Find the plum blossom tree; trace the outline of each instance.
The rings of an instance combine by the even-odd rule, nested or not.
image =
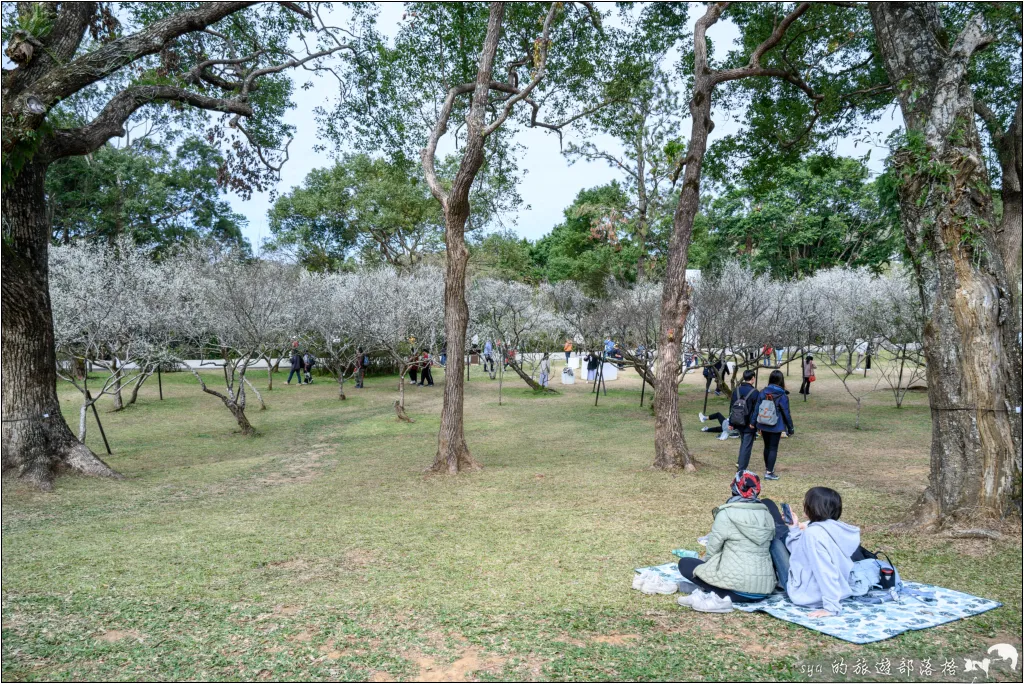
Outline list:
[[[536,355],[519,354],[506,356],[508,350],[533,351],[554,339],[558,331],[557,320],[545,306],[539,291],[532,286],[522,283],[483,278],[473,281],[469,295],[470,314],[477,326],[498,341],[498,346],[502,367],[506,358],[510,367],[535,392],[557,393],[553,388],[541,386],[523,367],[524,359],[530,358],[536,361]]]
[[[405,408],[405,377],[418,351],[424,349],[435,351],[439,347],[443,326],[443,279],[439,270],[428,266],[419,267],[407,273],[397,271],[394,267],[386,266],[363,271],[352,277],[353,320],[360,320],[356,340],[365,347],[385,354],[399,370],[398,389],[398,407]]]
[[[204,358],[213,357],[223,373],[223,389],[215,389],[197,369],[190,368],[203,391],[220,399],[234,417],[242,433],[249,436],[257,434],[245,413],[247,402],[246,388],[251,389],[265,409],[262,397],[246,376],[249,367],[265,353],[266,340],[277,339],[281,334],[286,309],[291,305],[298,274],[294,267],[262,260],[240,260],[229,256],[225,258],[207,258],[201,253],[193,251],[174,264],[189,274],[189,288],[181,303],[183,309],[180,322],[193,348],[200,350]]]
[[[79,417],[78,441],[85,440],[87,411],[104,396],[113,397],[116,409],[122,408],[121,393],[123,385],[134,384],[133,398],[152,365],[166,359],[166,349],[159,345],[159,338],[151,337],[154,326],[159,324],[159,303],[162,298],[157,270],[146,254],[127,239],[121,239],[113,247],[84,244],[60,246],[50,252],[50,283],[53,308],[57,376],[73,385],[82,395]],[[103,368],[107,373],[101,384],[90,388],[88,369],[93,366]],[[80,378],[75,369],[83,367],[87,370]]]
[[[43,489],[50,490],[56,473],[64,468],[91,475],[110,476],[115,473],[76,439],[61,416],[56,391],[54,336],[48,281],[48,249],[52,234],[45,193],[46,170],[59,159],[92,153],[146,118],[165,133],[192,126],[226,151],[223,181],[243,194],[274,179],[287,154],[287,141],[292,130],[279,119],[289,104],[290,83],[281,73],[294,67],[319,68],[331,55],[357,50],[358,37],[351,39],[322,21],[320,3],[211,2],[207,3],[3,3],[3,35],[9,42],[2,77],[3,188],[2,331],[3,401],[2,470]]]

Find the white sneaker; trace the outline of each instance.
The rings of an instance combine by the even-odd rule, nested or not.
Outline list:
[[[678,589],[677,584],[673,581],[664,578],[656,573],[652,573],[648,579],[644,584],[641,591],[646,594],[662,594],[666,595],[676,593]]]
[[[729,432],[723,429],[723,430],[720,435],[717,439],[721,441],[727,440],[729,437]]]
[[[699,597],[703,595],[703,591],[696,589],[689,594],[678,596],[677,601],[678,605],[693,608],[693,602]]]
[[[720,613],[727,613],[733,611],[733,605],[731,599],[727,597],[723,598],[712,592],[707,592],[692,600],[691,607],[699,612]]]
[[[632,583],[632,588],[636,590],[642,590],[642,588],[651,575],[651,570],[644,570],[643,572],[635,573]]]
[[[703,432],[708,432],[709,428],[706,426],[705,426],[701,428],[702,433]]]
[[[699,412],[698,415],[700,422],[705,422],[709,419],[708,418],[703,412]]]

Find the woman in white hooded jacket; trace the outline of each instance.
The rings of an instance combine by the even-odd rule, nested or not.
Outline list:
[[[820,609],[810,613],[811,618],[841,614],[841,601],[853,594],[848,580],[854,564],[851,558],[861,544],[859,528],[839,521],[842,511],[842,499],[837,491],[825,487],[814,487],[805,494],[804,512],[810,523],[800,525],[794,516],[785,543],[790,554],[788,580],[786,591],[791,603]]]

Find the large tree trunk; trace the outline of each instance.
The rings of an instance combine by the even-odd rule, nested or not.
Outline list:
[[[120,476],[76,438],[63,418],[56,392],[56,365],[51,307],[48,285],[48,247],[51,235],[44,196],[45,164],[26,165],[10,187],[3,192],[2,297],[3,320],[2,331],[2,472],[25,480],[42,489],[50,490],[57,471],[65,467],[85,474],[115,477]]]
[[[928,3],[877,3],[869,6],[890,82],[904,84],[898,95],[911,143],[894,153],[892,163],[898,175],[901,218],[927,317],[923,340],[932,418],[931,466],[929,484],[914,513],[913,524],[948,525],[1020,514],[1021,498],[1021,362],[1020,321],[994,221],[992,199],[974,117],[973,98],[966,71],[971,55],[987,42],[979,18],[972,19],[951,47],[942,26],[937,5]]]
[[[468,306],[465,296],[466,270],[469,254],[465,244],[463,231],[468,208],[468,200],[465,204],[465,213],[461,217],[446,210],[446,266],[444,296],[444,318],[448,357],[448,363],[445,369],[445,379],[442,411],[438,439],[438,447],[431,470],[437,472],[457,473],[462,470],[479,468],[479,464],[472,458],[464,438],[464,390],[463,367],[465,360],[465,346],[468,321]]]
[[[491,2],[488,25],[478,62],[478,70],[469,111],[466,117],[466,139],[462,159],[449,191],[445,193],[438,182],[434,164],[437,142],[446,130],[454,94],[450,95],[422,155],[424,170],[432,192],[442,205],[445,221],[446,266],[444,295],[445,315],[445,331],[448,353],[443,402],[436,456],[430,470],[455,474],[461,470],[480,468],[471,455],[464,438],[464,388],[462,375],[468,319],[468,306],[465,296],[466,270],[469,255],[465,242],[465,228],[470,212],[469,195],[472,184],[484,160],[485,122],[490,84],[505,11],[504,2]]]
[[[714,124],[711,120],[711,100],[714,84],[707,69],[697,69],[689,107],[692,118],[691,133],[680,195],[674,215],[663,287],[655,387],[655,468],[670,470],[678,469],[695,470],[694,461],[685,441],[678,405],[678,386],[684,328],[689,311],[689,288],[685,276],[694,221],[699,208],[699,195],[703,161],[707,147],[708,136]],[[698,21],[694,50],[698,63],[706,65],[706,45],[703,31],[718,18],[710,13]]]

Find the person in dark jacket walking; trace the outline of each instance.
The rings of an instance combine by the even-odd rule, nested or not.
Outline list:
[[[307,353],[303,355],[302,360],[305,384],[312,384],[312,377],[311,372],[316,362],[316,357],[307,351]]]
[[[368,360],[362,347],[357,347],[356,353],[355,370],[355,388],[363,388],[363,383],[366,367]]]
[[[710,393],[712,381],[716,383],[715,395],[718,396],[721,394],[720,387],[720,382],[718,374],[722,372],[723,366],[723,362],[719,359],[716,363],[705,365],[703,370],[703,374],[706,380],[706,394]]]
[[[730,405],[730,423],[734,425],[740,434],[741,440],[737,464],[737,471],[747,470],[752,452],[753,444],[756,434],[756,429],[750,426],[755,417],[759,393],[754,384],[756,371],[748,369],[743,372],[743,381],[733,392]],[[738,420],[742,414],[744,420]]]
[[[790,411],[788,393],[785,389],[785,378],[781,370],[773,370],[769,377],[769,384],[759,392],[749,428],[759,430],[764,443],[765,480],[778,480],[779,478],[775,471],[779,443],[784,432],[789,436],[795,433]]]
[[[297,377],[298,383],[302,385],[303,379],[303,359],[297,349],[293,349],[290,358],[290,370],[286,384],[290,384],[291,380],[293,376]]]
[[[420,370],[420,380],[419,385],[432,387],[434,383],[431,370],[432,363],[432,359],[427,349],[423,349],[421,353]]]

